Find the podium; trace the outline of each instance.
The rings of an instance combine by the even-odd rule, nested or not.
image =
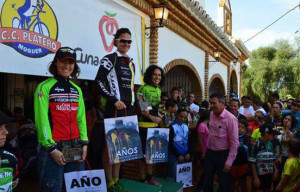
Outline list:
[[[158,182],[162,184],[162,187],[155,186],[146,184],[132,180],[126,179],[120,179],[120,183],[127,189],[131,192],[183,192],[183,188],[181,183],[177,183],[173,181],[166,180],[159,178],[155,178]]]

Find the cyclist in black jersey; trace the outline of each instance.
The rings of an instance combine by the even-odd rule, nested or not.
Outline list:
[[[105,108],[104,117],[107,118],[129,116],[133,114],[134,92],[134,80],[135,68],[131,58],[127,54],[130,48],[132,42],[131,37],[131,32],[126,28],[120,28],[116,33],[114,39],[114,44],[117,48],[117,51],[111,54],[107,55],[102,58],[98,73],[95,80],[97,83],[101,95],[103,99],[102,104]],[[120,163],[111,165],[109,162],[108,157],[107,146],[102,154],[103,166],[105,170],[108,192],[115,192],[124,191],[124,188],[120,185],[119,179]],[[104,138],[101,139],[104,141]]]
[[[9,123],[10,122],[14,119],[7,116],[1,111],[0,112],[0,191],[11,191],[17,186],[18,180],[18,179],[17,158],[11,153],[7,151],[2,149],[6,141],[6,137],[8,133],[7,128],[6,130],[5,124]]]

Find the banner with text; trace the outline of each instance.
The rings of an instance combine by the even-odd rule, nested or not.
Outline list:
[[[1,13],[0,14],[0,54],[1,62],[0,72],[24,74],[43,76],[50,76],[48,69],[49,63],[53,60],[55,52],[62,46],[68,46],[76,50],[77,58],[77,62],[81,70],[80,79],[94,80],[101,62],[99,61],[106,55],[112,53],[116,50],[113,43],[113,36],[119,28],[129,28],[131,32],[132,43],[128,55],[133,58],[136,69],[135,84],[141,84],[143,73],[145,69],[145,47],[144,36],[142,26],[142,17],[124,6],[113,0],[66,0],[62,1],[58,0],[5,0],[0,2]]]

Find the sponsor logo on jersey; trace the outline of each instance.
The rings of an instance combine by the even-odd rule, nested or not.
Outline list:
[[[58,92],[63,92],[66,91],[62,88],[56,87],[54,90]]]

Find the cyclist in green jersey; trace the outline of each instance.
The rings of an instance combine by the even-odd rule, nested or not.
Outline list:
[[[159,66],[153,65],[147,68],[144,76],[144,80],[145,84],[138,89],[137,94],[137,98],[140,100],[145,100],[151,102],[151,110],[147,110],[143,112],[139,115],[139,130],[141,138],[143,148],[143,152],[145,153],[145,149],[147,137],[147,128],[154,128],[159,126],[157,125],[161,122],[162,118],[158,111],[159,109],[159,105],[161,101],[161,92],[160,87],[163,86],[164,80],[164,72]],[[146,166],[146,162],[143,158],[140,162],[139,166],[141,181],[147,184],[151,184],[153,185],[160,186],[161,184],[155,180],[152,176],[152,164],[147,164]]]
[[[55,76],[39,84],[35,93],[34,102],[35,116],[35,120],[40,146],[38,153],[38,164],[41,187],[43,191],[52,192],[57,192],[62,190],[62,186],[64,175],[64,173],[68,172],[84,170],[85,166],[84,162],[86,157],[88,140],[87,133],[85,109],[84,105],[82,92],[80,88],[70,80],[70,77],[75,78],[79,75],[80,70],[76,62],[76,54],[74,50],[68,47],[61,47],[57,52],[52,63],[49,65],[49,72]],[[64,150],[68,150],[70,147],[78,151],[74,155],[67,159],[63,152]],[[80,151],[82,147],[82,153]]]

